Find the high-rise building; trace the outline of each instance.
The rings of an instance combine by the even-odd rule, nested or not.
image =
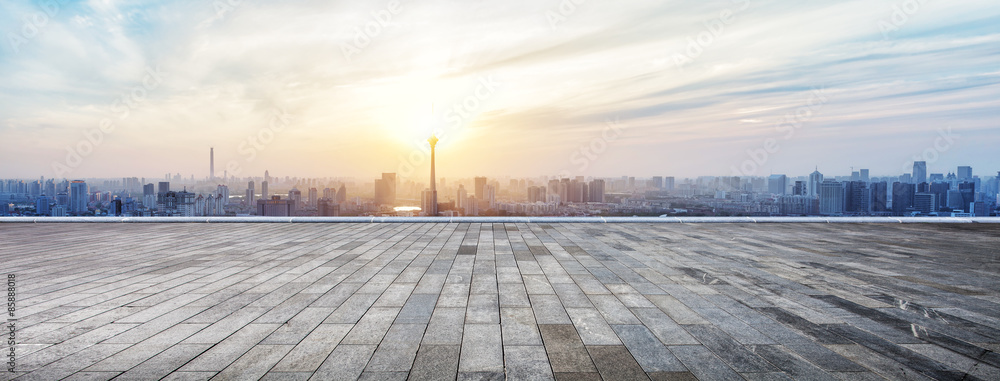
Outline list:
[[[675,189],[675,178],[673,177],[664,177],[664,184],[663,188],[666,190],[670,191]]]
[[[546,202],[546,187],[532,186],[528,188],[528,202],[532,203],[541,202]]]
[[[394,206],[396,202],[396,194],[397,182],[395,173],[383,173],[381,179],[375,179],[375,187],[374,191],[376,204]]]
[[[819,213],[825,215],[836,215],[844,213],[845,209],[845,191],[842,183],[832,180],[824,180],[819,186],[819,194],[820,208]]]
[[[935,205],[939,208],[948,205],[948,192],[950,189],[951,184],[947,182],[934,182],[929,184],[929,188],[928,193],[932,193],[936,195],[937,199]]]
[[[43,216],[50,215],[50,206],[51,202],[50,198],[44,195],[39,196],[35,201],[36,209],[36,214]]]
[[[269,199],[268,192],[269,194],[269,188],[268,190],[269,182],[266,180],[261,182],[261,190],[260,199],[266,200]]]
[[[82,180],[75,180],[70,183],[70,205],[69,212],[76,214],[82,214],[88,212],[88,197],[89,189],[87,184]]]
[[[487,183],[487,177],[475,177],[475,196],[480,200],[484,199],[484,188]]]
[[[870,180],[869,169],[861,169],[860,172],[860,181],[869,182]]]
[[[881,182],[874,182],[869,184],[870,202],[870,210],[874,213],[883,213],[889,211],[888,194],[888,183],[883,181]]]
[[[661,176],[654,176],[652,178],[650,186],[653,188],[658,190],[663,188],[663,177]]]
[[[589,202],[602,203],[606,201],[604,199],[605,195],[605,180],[601,179],[596,179],[590,182],[588,196],[589,194]]]
[[[296,209],[300,208],[302,206],[301,201],[301,192],[296,188],[292,188],[288,194],[288,201],[293,204]]]
[[[792,195],[795,196],[807,196],[807,190],[806,185],[804,181],[795,181],[793,188]]]
[[[858,180],[844,183],[845,203],[845,212],[853,214],[868,214],[870,211],[870,195],[867,187],[867,183],[863,181]]]
[[[492,185],[485,185],[483,188],[483,192],[484,196],[482,201],[487,205],[489,209],[496,209],[496,188]]]
[[[815,197],[818,197],[820,184],[825,180],[822,173],[818,172],[818,166],[815,171],[809,175],[808,195]]]
[[[914,204],[914,196],[916,192],[916,185],[911,183],[894,182],[892,188],[892,210],[894,215],[902,215],[906,214],[907,210],[912,208]]]
[[[256,203],[255,194],[255,185],[253,181],[249,181],[248,186],[246,190],[246,196],[245,198],[248,206],[253,205]]]
[[[787,184],[787,176],[782,174],[771,175],[768,179],[768,189],[769,193],[778,195],[782,195],[786,194]]]
[[[310,188],[308,192],[308,202],[310,207],[314,208],[318,207],[318,192],[317,188]]]
[[[931,213],[935,213],[938,211],[937,200],[937,195],[930,193],[914,193],[914,209],[919,212],[926,215]]]
[[[340,205],[330,198],[323,198],[318,200],[317,215],[325,217],[331,217],[340,216]]]
[[[217,202],[223,205],[227,205],[229,203],[230,193],[229,189],[227,185],[217,185]]]
[[[959,181],[971,181],[973,177],[972,172],[972,166],[959,166],[958,168],[957,177]]]
[[[962,198],[962,209],[968,211],[969,205],[976,201],[976,184],[973,182],[963,182],[958,184],[958,189],[960,194]]]
[[[465,209],[468,195],[466,190],[463,185],[460,184],[457,193],[456,204],[456,208],[461,209]]]
[[[286,217],[295,216],[297,204],[298,203],[291,200],[282,200],[279,196],[275,195],[269,200],[258,200],[256,204],[257,214],[258,216],[279,217]]]
[[[346,185],[342,183],[337,192],[337,195],[336,200],[338,204],[341,204],[346,203],[347,198],[347,194]]]
[[[917,184],[927,182],[927,168],[926,161],[915,161],[913,165],[912,179],[912,183]]]

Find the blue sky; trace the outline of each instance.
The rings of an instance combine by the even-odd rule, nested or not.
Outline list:
[[[1,2],[0,97],[0,177],[158,176],[167,172],[207,176],[207,149],[215,146],[217,171],[230,164],[241,175],[261,175],[265,169],[288,175],[370,177],[382,171],[423,178],[428,163],[419,144],[433,131],[440,133],[438,176],[505,175],[604,175],[666,176],[806,174],[816,166],[829,175],[847,175],[851,168],[870,168],[873,175],[899,175],[914,157],[928,159],[930,173],[954,171],[957,165],[972,165],[978,176],[996,175],[1000,165],[1000,6],[994,1],[625,1],[372,1],[65,1]],[[102,120],[114,123],[97,140]]]

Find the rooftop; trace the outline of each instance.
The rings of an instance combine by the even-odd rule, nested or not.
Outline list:
[[[1000,379],[1000,224],[750,224],[560,223],[552,222],[479,223],[288,223],[0,224],[0,259],[4,272],[16,275],[16,373],[2,373],[1,379],[221,379],[318,380],[363,378],[398,379],[684,379]]]

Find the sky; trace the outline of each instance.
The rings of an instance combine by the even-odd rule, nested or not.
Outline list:
[[[438,177],[495,176],[730,176],[805,175],[817,168],[829,177],[868,167],[873,176],[908,173],[914,160],[928,161],[928,173],[955,172],[958,165],[971,165],[976,175],[993,176],[1000,168],[1000,7],[995,0],[938,1],[590,0],[215,1],[15,0],[0,2],[0,145],[0,178],[62,178],[152,176],[174,173],[201,178],[209,175],[209,150],[214,147],[216,175],[262,176],[265,169],[273,175],[374,178],[381,172],[397,172],[401,178],[423,179],[429,173],[428,135],[437,134],[436,160]]]

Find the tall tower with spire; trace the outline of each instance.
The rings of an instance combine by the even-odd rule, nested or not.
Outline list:
[[[438,140],[434,134],[428,139],[431,149],[431,158],[430,181],[430,204],[426,214],[429,216],[438,216],[438,206],[436,185],[435,164],[435,147]]]
[[[214,180],[215,179],[214,168],[214,147],[210,147],[210,180]]]

